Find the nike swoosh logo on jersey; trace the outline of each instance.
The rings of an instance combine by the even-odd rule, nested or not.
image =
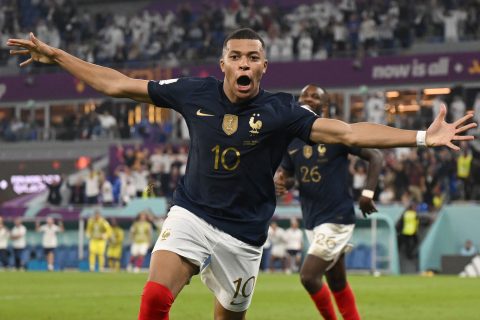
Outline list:
[[[214,116],[214,115],[201,112],[201,109],[198,109],[196,113],[197,116]]]
[[[230,303],[232,305],[240,305],[244,302],[237,303],[232,300]]]
[[[299,149],[294,149],[289,151],[288,150],[289,155],[291,155],[295,154],[298,150]]]

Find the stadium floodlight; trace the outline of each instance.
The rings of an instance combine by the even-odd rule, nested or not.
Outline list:
[[[400,96],[400,95],[399,91],[387,91],[385,94],[386,97],[389,98],[396,98]]]
[[[423,90],[423,93],[426,95],[443,95],[450,94],[451,90],[450,88],[427,88]]]

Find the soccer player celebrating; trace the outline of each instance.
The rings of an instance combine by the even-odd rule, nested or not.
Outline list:
[[[42,244],[47,261],[48,271],[54,271],[54,252],[58,244],[58,240],[57,233],[64,231],[64,226],[60,220],[57,226],[52,217],[46,217],[46,224],[40,225],[40,221],[36,221],[36,232],[43,232],[42,240]]]
[[[116,97],[124,97],[173,109],[182,114],[188,125],[191,143],[186,173],[180,182],[174,195],[173,203],[152,254],[149,277],[142,295],[139,319],[168,319],[171,306],[175,298],[194,274],[200,273],[202,280],[215,295],[215,319],[243,319],[251,302],[269,222],[274,212],[276,199],[273,176],[288,145],[295,136],[311,143],[338,143],[352,146],[385,148],[422,145],[433,146],[446,145],[458,151],[453,141],[474,139],[460,134],[476,125],[464,123],[473,116],[467,115],[453,123],[445,123],[445,107],[427,131],[410,131],[369,123],[348,124],[341,121],[321,118],[310,111],[298,106],[292,95],[283,93],[271,93],[260,88],[260,81],[267,68],[264,40],[252,29],[238,29],[225,38],[219,66],[224,74],[223,82],[212,77],[202,78],[189,77],[159,81],[132,79],[112,69],[85,62],[61,50],[47,45],[31,34],[29,39],[8,39],[7,45],[21,48],[10,51],[14,55],[30,55],[28,59],[19,65],[24,66],[32,62],[55,63],[100,92]]]
[[[100,272],[104,272],[105,260],[105,252],[107,240],[111,234],[111,227],[107,220],[101,216],[101,212],[97,210],[92,217],[88,219],[86,231],[86,235],[89,240],[89,268],[91,272],[95,271],[95,267],[97,256],[98,258],[98,268]]]
[[[289,188],[293,186],[295,177],[298,182],[303,218],[310,245],[308,253],[300,272],[301,282],[310,295],[321,315],[326,319],[336,319],[329,288],[332,290],[338,307],[344,319],[360,319],[355,303],[354,295],[347,282],[345,267],[344,252],[351,247],[347,244],[353,235],[355,216],[353,199],[349,192],[348,178],[349,154],[357,155],[369,162],[366,185],[359,200],[360,209],[364,215],[377,211],[373,201],[373,197],[383,160],[381,152],[376,149],[370,149],[351,147],[339,144],[320,144],[310,145],[296,138],[289,146],[278,173],[275,177],[275,183],[278,194],[282,194]],[[326,91],[314,85],[307,85],[301,92],[299,103],[328,119],[329,98]],[[322,283],[323,275],[326,275],[328,286]]]

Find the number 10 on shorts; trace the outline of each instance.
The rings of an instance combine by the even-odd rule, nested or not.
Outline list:
[[[240,304],[233,301],[240,295],[245,298],[247,298],[252,294],[255,284],[255,276],[251,276],[251,277],[244,281],[243,282],[243,278],[239,278],[232,282],[236,285],[235,293],[232,300],[230,303],[232,305]]]

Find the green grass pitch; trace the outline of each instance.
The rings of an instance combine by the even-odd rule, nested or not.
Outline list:
[[[136,319],[142,289],[146,279],[146,274],[81,273],[73,272],[43,273],[22,272],[0,272],[0,320],[93,320]],[[385,320],[404,319],[430,319],[441,320],[464,319],[480,319],[480,279],[466,279],[455,277],[386,276],[376,277],[354,275],[349,278],[356,295],[358,306],[363,319]],[[260,274],[253,301],[246,318],[263,320],[320,319],[309,298],[299,283],[298,275]],[[213,319],[213,297],[197,276],[181,293],[172,308],[170,318],[174,320],[194,320]]]

